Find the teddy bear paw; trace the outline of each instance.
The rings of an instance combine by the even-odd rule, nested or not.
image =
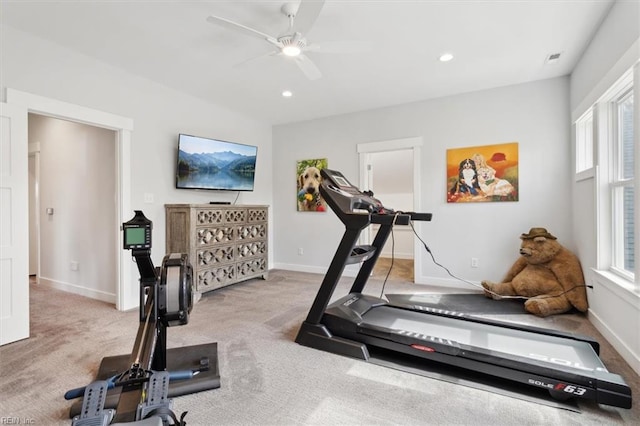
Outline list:
[[[544,300],[536,299],[530,299],[525,302],[524,306],[526,311],[540,317],[546,317],[553,313],[549,309],[548,303]]]
[[[494,294],[493,293],[493,283],[490,281],[483,280],[481,283],[482,287],[485,289],[484,294],[486,297],[494,299],[500,298]]]

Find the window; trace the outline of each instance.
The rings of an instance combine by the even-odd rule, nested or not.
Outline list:
[[[633,94],[631,87],[612,103],[613,114],[615,118],[612,131],[614,148],[613,165],[613,177],[611,181],[612,205],[613,211],[612,215],[614,227],[613,232],[613,245],[614,249],[612,267],[625,273],[634,274],[635,245],[634,232],[634,151],[633,122],[634,112]]]
[[[637,197],[635,183],[637,171],[635,153],[634,126],[634,90],[633,69],[631,69],[602,96],[591,109],[575,121],[576,175],[578,179],[597,164],[596,180],[598,213],[597,217],[598,269],[611,272],[626,282],[633,283],[635,279],[636,265],[636,234],[635,213]]]
[[[580,118],[576,122],[576,174],[593,169],[593,111],[590,109]]]

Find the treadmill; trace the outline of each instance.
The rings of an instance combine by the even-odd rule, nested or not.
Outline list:
[[[456,371],[506,379],[508,383],[547,390],[552,397],[559,400],[578,398],[593,400],[601,404],[629,409],[632,405],[631,390],[621,376],[608,372],[599,357],[599,344],[591,338],[552,330],[470,316],[464,313],[413,305],[410,301],[393,304],[381,298],[361,294],[393,226],[409,225],[411,221],[430,221],[430,213],[396,212],[387,208],[369,192],[362,192],[337,171],[323,169],[320,191],[326,202],[344,224],[346,229],[312,306],[296,337],[296,342],[302,345],[363,360],[370,360],[380,352],[386,357],[410,360],[411,365],[428,368],[453,366]],[[349,294],[328,305],[347,264],[361,264]],[[380,226],[371,245],[356,245],[360,233],[372,223]]]

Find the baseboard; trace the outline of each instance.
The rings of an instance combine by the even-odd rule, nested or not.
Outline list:
[[[594,326],[605,338],[638,375],[640,375],[640,359],[626,343],[618,337],[616,333],[603,321],[604,320],[589,308],[588,315],[589,320]]]
[[[116,298],[115,294],[105,293],[105,292],[68,283],[39,276],[39,285],[46,285],[59,290],[78,295],[114,304],[116,303]]]
[[[461,282],[458,280],[443,278],[420,276],[422,277],[417,277],[416,284],[426,285],[440,288],[445,291],[448,290],[455,290],[455,292],[481,291],[483,286],[478,282],[473,285]],[[278,269],[299,272],[314,273],[324,275],[327,271],[327,267],[280,263],[275,263],[273,268]],[[347,265],[342,276],[351,277],[356,277],[360,266],[356,264],[354,265]]]
[[[426,285],[433,286],[446,289],[455,290],[458,292],[462,291],[466,292],[471,291],[482,291],[483,289],[479,282],[469,281],[471,284],[463,282],[462,281],[448,278],[441,278],[435,277],[419,276],[416,280],[416,284]]]
[[[280,269],[290,271],[300,272],[313,273],[324,275],[327,271],[327,267],[295,264],[278,263],[274,263],[274,269]],[[347,265],[343,273],[343,276],[351,277],[355,277],[359,269],[359,265]]]

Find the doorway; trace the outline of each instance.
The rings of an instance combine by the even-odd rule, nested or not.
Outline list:
[[[133,127],[132,119],[77,105],[7,88],[6,93],[7,104],[13,104],[29,113],[58,118],[111,130],[116,132],[116,192],[113,202],[116,214],[116,223],[121,223],[131,216],[131,139]],[[116,286],[115,305],[118,310],[129,310],[137,307],[139,303],[137,287],[134,283],[135,272],[128,256],[123,250],[118,250],[115,256],[116,262]],[[27,246],[25,251],[20,251],[19,255],[27,264],[29,255]],[[24,134],[17,143],[27,145],[26,128],[26,122]],[[115,241],[120,241],[120,231],[117,227],[113,232]],[[28,175],[25,169],[23,184],[26,192],[28,185]],[[28,305],[22,308],[28,311]]]
[[[421,137],[404,139],[358,144],[358,151],[360,159],[360,188],[372,190],[375,197],[381,199],[385,205],[397,211],[420,211],[419,183],[420,179],[419,159],[422,141]],[[405,281],[415,282],[421,265],[420,256],[415,256],[417,245],[411,227],[395,227],[392,235],[385,245],[374,270],[374,276],[381,275],[382,279],[390,272],[390,277]],[[373,225],[368,228],[368,232],[363,233],[363,245],[371,242],[378,226]]]
[[[117,289],[116,271],[117,239],[113,229],[118,229],[113,201],[116,197],[116,131],[66,120],[28,113],[29,157],[29,232],[30,275],[35,275],[37,283],[43,283],[58,289],[115,304]]]

